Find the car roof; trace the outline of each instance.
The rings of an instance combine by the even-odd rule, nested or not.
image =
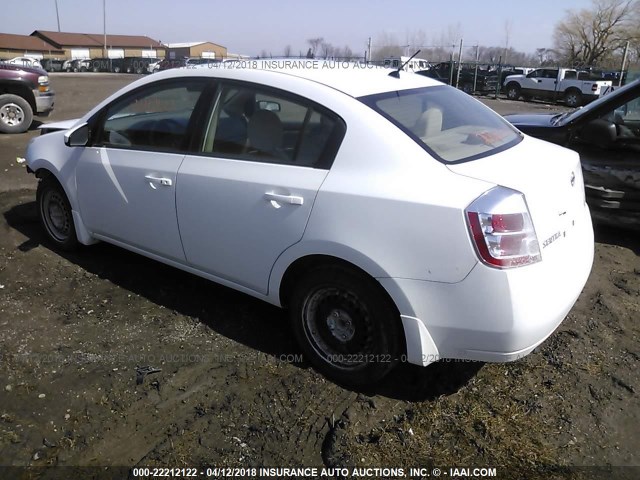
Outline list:
[[[241,60],[233,62],[219,62],[217,67],[210,64],[201,65],[195,68],[182,68],[167,70],[161,74],[165,77],[176,77],[194,75],[210,76],[260,82],[266,72],[270,75],[285,75],[319,83],[340,91],[353,97],[358,97],[385,92],[433,86],[442,84],[436,80],[405,71],[400,72],[398,79],[389,75],[393,70],[365,64],[327,60],[301,59],[266,59],[264,60]]]

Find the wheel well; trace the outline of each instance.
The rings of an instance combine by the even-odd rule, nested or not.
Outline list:
[[[11,94],[19,96],[23,98],[28,102],[34,113],[36,113],[36,108],[35,99],[33,93],[28,86],[23,84],[17,83],[16,84],[10,83],[2,83],[0,86],[0,95],[7,94]]]
[[[401,347],[406,353],[406,340],[404,330],[400,317],[400,313],[397,306],[385,288],[373,277],[361,268],[349,262],[339,258],[327,255],[310,255],[296,260],[287,269],[281,281],[279,295],[281,304],[283,308],[287,308],[294,287],[298,281],[304,274],[312,269],[324,266],[342,266],[368,278],[373,280],[379,289],[380,294],[385,296],[396,313],[401,330]]]
[[[508,83],[506,87],[507,89],[511,87],[520,88],[520,85],[516,82],[512,81]]]
[[[576,93],[582,94],[582,93],[578,88],[574,87],[571,87],[564,91],[566,92],[563,93],[567,94],[575,92]]]
[[[39,168],[35,173],[36,178],[40,179],[44,179],[53,176],[55,177],[53,173],[48,170],[44,168]]]
[[[345,260],[328,255],[309,255],[298,259],[289,266],[284,274],[280,286],[279,297],[282,306],[286,308],[294,287],[299,279],[307,272],[318,267],[331,266],[341,266],[349,269],[375,281],[375,282],[391,303],[397,309],[394,301],[378,281],[363,269]]]

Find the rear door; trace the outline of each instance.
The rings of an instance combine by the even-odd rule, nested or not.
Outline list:
[[[198,153],[186,155],[178,173],[176,197],[179,227],[187,261],[192,267],[266,295],[271,268],[280,254],[301,239],[319,189],[337,152],[344,130],[343,123],[336,115],[305,99],[254,85],[234,83],[221,86],[215,98]]]

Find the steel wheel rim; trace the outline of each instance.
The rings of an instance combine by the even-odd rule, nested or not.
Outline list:
[[[25,114],[23,109],[18,105],[14,103],[8,103],[0,108],[0,121],[6,125],[11,127],[19,125],[24,122]]]
[[[71,214],[63,197],[58,191],[46,191],[41,206],[41,213],[46,227],[51,236],[59,242],[65,242],[70,237],[71,223]]]
[[[373,320],[367,309],[353,293],[339,288],[325,286],[316,289],[306,296],[302,309],[304,333],[316,354],[336,368],[346,371],[353,371],[363,367],[372,359],[368,358],[374,353],[373,343]]]

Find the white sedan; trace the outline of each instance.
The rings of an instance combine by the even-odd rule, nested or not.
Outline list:
[[[5,61],[5,63],[25,67],[34,68],[38,68],[42,69],[43,68],[39,60],[35,58],[29,57],[16,57]]]
[[[585,197],[579,158],[575,152],[524,135],[492,111],[463,92],[418,75],[354,65],[342,69],[315,61],[294,65],[268,62],[248,62],[252,68],[172,69],[135,82],[108,98],[79,120],[45,126],[47,133],[32,140],[26,153],[28,169],[40,179],[36,197],[42,225],[52,244],[63,250],[103,240],[288,309],[294,332],[309,362],[328,377],[344,384],[363,385],[378,381],[400,361],[423,365],[445,358],[507,362],[527,355],[556,329],[572,307],[590,274],[594,251],[593,230]]]

